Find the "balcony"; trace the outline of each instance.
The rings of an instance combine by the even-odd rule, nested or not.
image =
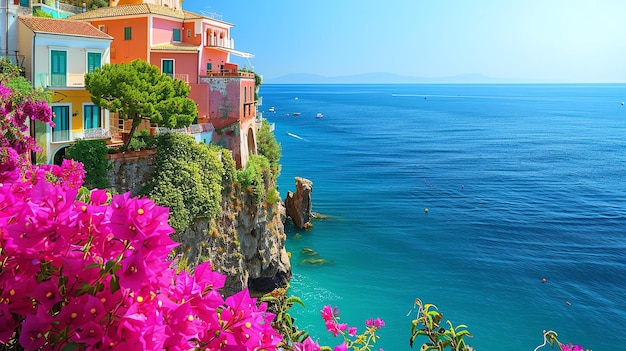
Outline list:
[[[81,7],[72,5],[57,1],[47,0],[32,0],[32,6],[40,8],[46,12],[52,14],[56,18],[64,18],[70,15],[82,13],[86,11],[85,7]]]
[[[69,73],[64,75],[43,73],[37,74],[34,82],[35,88],[41,87],[45,88],[52,87],[58,88],[61,87],[65,88],[72,87],[84,88],[84,73],[78,74],[73,74]]]
[[[219,38],[214,36],[210,36],[204,46],[207,47],[218,48],[234,50],[234,39],[223,38]]]
[[[254,79],[255,77],[254,73],[245,72],[241,72],[236,69],[221,69],[223,70],[209,71],[210,72],[201,71],[200,77],[231,77],[250,78]]]
[[[112,136],[108,129],[100,128],[90,128],[92,129],[87,129],[77,132],[72,133],[73,140],[80,139],[108,139]]]
[[[184,81],[185,83],[189,84],[189,74],[174,74],[172,78]]]

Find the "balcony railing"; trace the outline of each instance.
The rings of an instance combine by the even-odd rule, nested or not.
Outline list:
[[[35,83],[36,87],[84,87],[84,73],[80,74],[56,74],[40,73],[36,75]]]
[[[187,83],[189,83],[189,74],[174,74],[173,78],[176,79],[181,80]]]
[[[86,9],[82,7],[72,5],[61,2],[48,0],[32,0],[32,6],[46,6],[54,9],[58,9],[62,11],[69,12],[76,14],[83,13]]]
[[[70,131],[68,130],[61,130],[57,131],[53,131],[52,134],[52,142],[69,142],[70,140]]]
[[[205,46],[210,47],[214,47],[228,49],[234,50],[234,39],[226,39],[222,38],[222,39],[212,36],[211,38],[210,36],[208,43],[207,42]]]
[[[253,78],[254,80],[255,76],[254,73],[244,72],[240,72],[236,70],[222,70],[220,71],[212,71],[206,72],[202,71],[200,76],[209,77],[234,77],[249,78]]]
[[[111,137],[111,133],[108,129],[100,128],[93,128],[89,129],[86,129],[82,131],[72,133],[73,139],[107,139]]]
[[[214,130],[213,124],[209,123],[205,123],[201,124],[194,124],[187,127],[180,128],[176,129],[172,129],[164,127],[158,127],[157,132],[159,135],[171,133],[184,134],[197,134]]]

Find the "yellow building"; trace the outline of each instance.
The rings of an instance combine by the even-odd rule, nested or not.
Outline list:
[[[106,63],[110,63],[110,44],[113,38],[107,34],[100,31],[89,23],[64,19],[56,19],[32,17],[20,17],[18,31],[19,52],[25,57],[24,63],[26,78],[30,80],[35,88],[43,88],[53,92],[51,105],[55,127],[51,127],[38,123],[35,127],[35,137],[44,150],[37,162],[48,163],[60,160],[67,147],[77,139],[110,138],[108,111],[103,111],[91,101],[91,95],[85,90],[84,81],[85,73],[90,72]]]

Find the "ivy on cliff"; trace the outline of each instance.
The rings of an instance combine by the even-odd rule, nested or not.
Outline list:
[[[214,219],[221,213],[222,189],[222,180],[225,173],[225,168],[221,159],[231,157],[229,153],[220,153],[216,149],[195,141],[190,135],[172,134],[161,135],[158,141],[156,165],[150,181],[141,192],[159,205],[170,208],[169,224],[179,233],[185,230],[195,218],[203,217]]]
[[[279,163],[281,156],[281,147],[276,140],[271,128],[270,123],[264,119],[261,127],[257,133],[257,143],[258,153],[266,158],[269,162],[271,173],[273,180],[276,180],[280,173],[281,167]]]
[[[259,204],[263,199],[265,195],[265,184],[264,179],[268,179],[271,175],[270,164],[267,158],[261,155],[251,155],[248,161],[247,167],[237,172],[237,182],[241,184],[241,188],[253,194],[255,204]]]

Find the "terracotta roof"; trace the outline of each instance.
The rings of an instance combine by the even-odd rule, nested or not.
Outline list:
[[[30,29],[34,32],[43,33],[47,33],[68,35],[89,37],[113,39],[109,34],[104,33],[88,23],[84,22],[65,19],[56,19],[37,17],[19,17],[20,21],[26,25]]]
[[[192,12],[170,8],[164,6],[152,4],[135,4],[131,5],[122,5],[111,7],[105,7],[89,11],[68,17],[74,20],[89,20],[115,17],[139,15],[154,14],[166,16],[184,20],[205,19],[203,18],[210,19],[208,17],[202,16]],[[219,22],[226,23],[222,21],[216,20]]]
[[[187,43],[161,43],[163,44],[159,44],[151,46],[151,50],[170,51],[182,51],[197,52],[199,48],[197,45],[195,45]]]

